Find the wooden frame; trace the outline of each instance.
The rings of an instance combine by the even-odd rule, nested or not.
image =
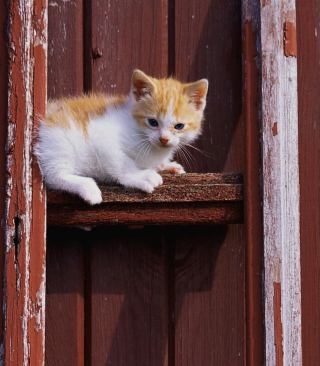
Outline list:
[[[262,175],[261,184],[262,188],[264,261],[264,284],[265,356],[264,364],[269,365],[302,365],[301,330],[301,289],[300,266],[300,243],[298,139],[297,58],[295,2],[290,0],[251,1],[243,0],[243,27],[246,40],[244,74],[251,77],[245,88],[244,96],[251,97],[252,77],[260,80],[260,103],[252,104],[251,117],[258,118],[258,107],[260,115],[260,133],[262,144]],[[255,44],[251,56],[255,55],[255,63],[253,70],[249,60],[252,40]],[[254,350],[249,350],[250,364],[255,365],[253,361]],[[253,327],[249,327],[249,332],[254,335]],[[250,219],[249,213],[246,209],[246,218]],[[260,72],[258,77],[255,67]],[[249,338],[249,345],[254,341]]]
[[[293,0],[269,0],[255,1],[243,0],[244,72],[244,114],[246,129],[245,216],[248,245],[247,268],[255,266],[259,257],[259,248],[255,248],[255,242],[261,240],[262,229],[256,212],[260,210],[258,181],[259,156],[255,157],[259,145],[257,141],[257,124],[260,112],[260,132],[262,139],[263,174],[262,178],[263,196],[264,272],[265,363],[272,365],[293,364],[299,366],[302,362],[301,339],[301,295],[300,272],[299,211],[298,151],[297,138],[297,69],[295,31],[295,5]],[[5,227],[6,232],[4,313],[5,317],[3,355],[3,363],[44,365],[45,251],[46,201],[44,188],[38,170],[32,158],[32,134],[36,115],[44,113],[46,104],[46,87],[47,3],[22,0],[15,2],[11,0],[8,4],[9,21],[8,58],[9,90],[8,103],[7,175]],[[255,340],[260,331],[260,307],[253,304],[254,295],[260,288],[259,278],[252,269],[246,271],[248,284],[247,299],[248,333],[247,364],[256,365],[260,356],[255,347]]]
[[[8,128],[6,148],[7,156],[6,171],[7,175],[6,198],[5,227],[5,267],[4,290],[4,331],[3,360],[6,365],[12,364],[21,365],[44,365],[45,313],[45,243],[46,221],[46,196],[44,187],[37,165],[32,158],[32,148],[33,132],[37,115],[46,112],[46,90],[47,70],[46,66],[47,32],[47,1],[37,2],[32,0],[8,1],[9,27],[8,49],[9,53],[8,72]]]

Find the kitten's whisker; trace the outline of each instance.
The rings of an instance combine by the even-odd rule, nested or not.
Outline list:
[[[194,146],[190,144],[186,144],[184,145],[192,148],[199,152],[205,156],[209,158],[213,158],[213,154],[209,153]]]
[[[197,170],[197,161],[193,155],[183,146],[181,146],[181,149],[188,158],[190,161],[190,165],[192,164],[194,169]],[[191,166],[190,167],[191,169]]]
[[[135,162],[138,162],[140,158],[141,153],[143,152],[148,143],[148,141],[144,141],[144,143],[141,147],[135,159]]]
[[[136,146],[137,146],[142,143],[147,142],[147,140],[143,140],[136,142],[129,146],[128,149],[132,148]]]
[[[177,153],[178,151],[181,158],[188,166],[191,171],[192,169],[192,168],[187,155],[185,153],[182,148],[182,146],[178,146],[178,148]]]

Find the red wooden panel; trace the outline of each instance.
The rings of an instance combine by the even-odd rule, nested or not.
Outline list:
[[[246,246],[245,250],[246,266],[245,282],[246,302],[246,366],[252,366],[263,365],[264,361],[264,342],[262,280],[263,254],[263,230],[260,179],[261,155],[259,119],[259,102],[260,98],[259,75],[257,55],[258,55],[256,34],[258,26],[258,6],[251,2],[243,13],[243,80],[242,84],[243,88],[243,118],[245,126],[245,170],[244,174],[246,183],[244,187],[246,200],[245,198],[244,206]]]
[[[120,0],[115,2],[96,0],[90,3],[88,14],[92,12],[91,30],[92,36],[88,33],[86,52],[87,57],[86,66],[86,89],[90,89],[113,93],[129,93],[132,71],[137,68],[156,77],[162,77],[167,76],[167,0],[153,1],[133,1]]]
[[[84,365],[84,341],[85,337],[84,330],[84,286],[85,282],[84,275],[84,255],[83,240],[86,234],[83,230],[54,228],[49,228],[48,232],[47,249],[47,285],[46,294],[47,298],[46,305],[46,365],[58,366],[73,365],[77,366]]]
[[[192,0],[187,1],[177,0],[175,7],[175,68],[174,72],[178,79],[189,81],[205,78],[209,79],[209,89],[207,102],[206,117],[202,136],[195,146],[205,151],[210,157],[206,156],[191,149],[192,154],[195,158],[195,162],[190,162],[192,171],[199,172],[242,172],[244,159],[243,150],[243,124],[241,120],[242,102],[241,95],[242,81],[241,58],[241,0],[234,1],[230,0],[222,2],[217,0],[203,0],[200,7],[198,1]]]
[[[303,365],[320,365],[320,241],[320,184],[320,103],[320,68],[319,64],[320,54],[320,20],[319,3],[315,0],[297,0],[298,58],[298,94],[299,102],[298,106],[299,120],[299,150],[301,210],[301,276],[302,298],[302,333]]]
[[[60,0],[52,0],[47,4],[49,5],[48,24],[48,35],[49,39],[48,46],[48,98],[57,98],[66,95],[75,95],[83,92],[83,0],[68,1]]]
[[[85,232],[77,230],[65,230],[49,227],[47,240],[48,244],[46,310],[46,365],[84,365],[85,360],[84,347],[84,320],[85,316],[84,301],[84,258],[85,252],[81,241]],[[49,2],[49,23],[48,62],[48,98],[56,98],[66,95],[75,95],[83,92],[83,0],[70,1],[54,0]]]
[[[244,128],[241,116],[242,108],[241,33],[241,2],[208,0],[200,2],[176,0],[175,5],[175,42],[174,49],[175,55],[174,72],[178,79],[189,81],[206,77],[209,81],[209,89],[207,105],[206,120],[202,137],[195,145],[211,157],[207,157],[192,149],[190,151],[195,158],[189,170],[200,172],[233,171],[242,172],[244,164]],[[222,227],[216,229],[211,233],[198,239],[197,235],[184,236],[179,243],[179,249],[176,253],[176,258],[187,257],[184,261],[192,266],[193,260],[202,264],[203,272],[192,277],[177,261],[175,273],[182,278],[176,282],[176,309],[180,308],[181,315],[176,323],[175,338],[175,361],[177,365],[230,364],[244,365],[245,361],[245,313],[244,300],[245,242],[243,225],[230,225],[227,231]],[[205,277],[206,272],[214,277],[204,292],[196,292],[197,286],[201,287],[201,276],[204,276],[204,283],[209,283],[209,276]],[[194,287],[191,295],[185,295],[189,286]],[[220,241],[220,251],[217,247],[217,240]],[[202,341],[194,342],[200,337]],[[199,321],[194,320],[195,315]],[[189,236],[194,239],[189,241]]]
[[[7,133],[7,104],[8,100],[7,91],[7,53],[5,33],[1,31],[0,36],[0,170],[0,218],[4,217],[5,205],[5,164],[6,160],[5,153],[5,145]],[[2,253],[0,256],[0,283],[3,284],[4,261],[5,234],[3,224],[0,227],[0,252]],[[5,29],[7,15],[6,13],[7,9],[5,0],[0,0],[0,29]],[[0,285],[0,307],[2,310],[3,288]],[[0,329],[3,329],[3,314],[1,311],[0,320]],[[1,333],[0,343],[2,343],[3,334]]]
[[[89,340],[87,344],[87,363],[94,365],[112,364],[119,365],[151,365],[167,365],[167,272],[164,246],[160,228],[149,228],[142,230],[130,230],[118,228],[106,228],[94,231],[90,240],[91,258],[87,273],[88,297],[87,319],[91,319],[91,327],[87,327],[86,332]],[[87,4],[87,13],[91,18],[87,18],[88,32],[86,42],[86,90],[91,90],[113,93],[129,93],[132,72],[136,67],[156,77],[167,77],[167,1],[141,1],[131,2],[123,0],[112,2],[97,0]]]
[[[144,366],[160,366],[167,365],[167,338],[168,318],[166,253],[161,227],[150,227],[140,230],[130,230],[126,228],[110,228],[95,229],[92,233],[88,245],[91,252],[90,259],[91,272],[87,282],[89,286],[87,289],[90,303],[87,309],[89,313],[86,333],[88,337],[87,350],[87,363],[91,365]]]
[[[244,280],[244,247],[235,240],[226,244],[226,237],[228,233],[228,227],[220,227],[177,228],[170,232],[170,240],[175,249],[174,265],[175,269],[175,305],[174,309],[175,329],[175,365],[244,365],[245,354],[244,349],[245,322],[244,313],[244,294],[243,290]]]

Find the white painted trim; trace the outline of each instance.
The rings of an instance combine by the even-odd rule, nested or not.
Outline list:
[[[281,363],[282,354],[277,356],[275,328],[280,326],[276,316],[277,310],[275,306],[275,287],[281,289],[281,316],[283,359],[283,365],[302,365],[301,328],[301,289],[300,266],[300,224],[299,199],[298,129],[297,58],[293,56],[285,57],[284,48],[284,24],[289,21],[295,28],[296,22],[295,0],[260,0],[261,31],[261,56],[262,120],[263,180],[264,257],[265,324],[265,348],[266,365],[274,366]]]

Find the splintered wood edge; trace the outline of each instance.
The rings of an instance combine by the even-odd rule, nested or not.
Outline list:
[[[91,206],[84,202],[80,198],[63,193],[48,190],[48,221],[48,225],[61,226],[87,226],[110,225],[158,225],[222,224],[243,223],[243,187],[241,174],[225,173],[210,173],[206,174],[163,175],[164,184],[156,189],[151,195],[136,190],[115,186],[100,185],[103,195],[103,204]]]
[[[123,203],[146,202],[150,203],[171,202],[180,203],[189,202],[243,201],[243,187],[241,174],[225,173],[215,173],[197,174],[191,173],[189,174],[180,175],[164,174],[163,177],[164,183],[155,189],[153,193],[149,194],[143,192],[135,189],[129,189],[116,185],[112,185],[98,184],[102,192],[103,201],[102,205],[106,203]],[[90,207],[78,197],[66,193],[48,190],[48,206],[55,204],[82,204]]]

